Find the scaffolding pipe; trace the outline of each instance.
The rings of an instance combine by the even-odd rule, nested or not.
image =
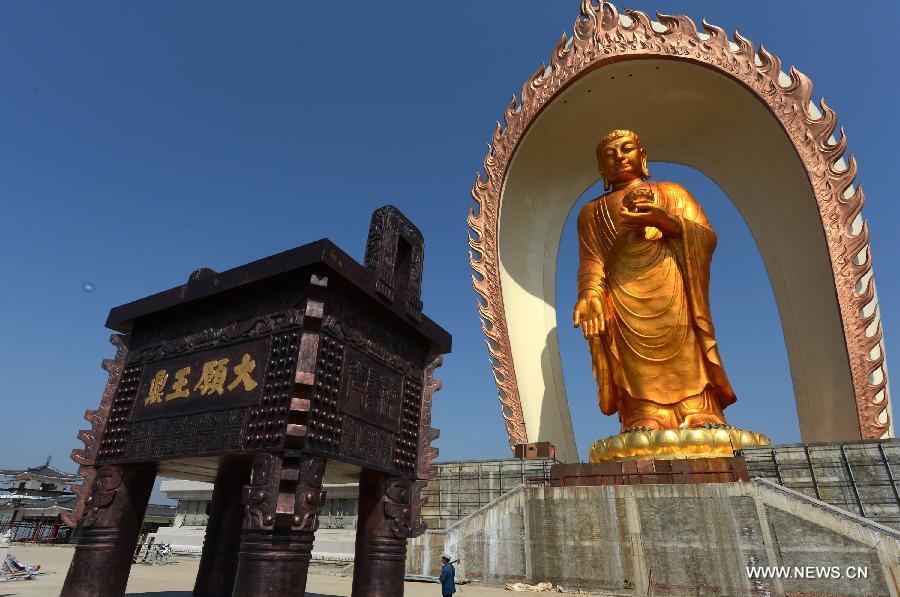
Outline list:
[[[809,449],[808,445],[804,444],[804,450],[807,462],[816,499],[821,500],[821,496],[819,490],[818,483],[815,474],[811,455]],[[844,446],[841,446],[842,451]]]
[[[888,460],[885,452],[883,443],[879,443],[879,448],[889,481],[891,486],[899,509],[900,509],[900,492],[898,492],[897,482],[894,477]]]
[[[844,446],[840,445],[840,451],[851,485],[852,490],[858,506],[860,515],[866,517],[865,511],[861,499],[852,470],[849,463]]]

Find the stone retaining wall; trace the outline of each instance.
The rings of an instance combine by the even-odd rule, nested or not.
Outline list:
[[[431,532],[411,542],[407,564],[409,573],[438,574],[440,553],[447,550],[460,558],[459,576],[489,583],[550,581],[567,587],[610,591],[631,595],[788,595],[800,593],[815,595],[900,595],[900,532],[766,481],[747,483],[581,487],[519,487],[441,532]],[[867,570],[868,579],[749,579],[747,566],[788,566],[833,566],[844,576],[848,568]]]

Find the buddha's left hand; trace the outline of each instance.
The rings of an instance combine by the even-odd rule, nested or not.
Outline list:
[[[631,228],[654,227],[661,231],[665,236],[678,236],[681,232],[681,224],[679,220],[671,216],[665,208],[655,204],[648,199],[639,198],[634,204],[633,212],[623,207],[621,211],[622,225]]]

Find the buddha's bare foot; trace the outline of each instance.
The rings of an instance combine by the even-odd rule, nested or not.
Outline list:
[[[661,423],[652,419],[639,419],[632,422],[621,433],[626,433],[640,431],[651,431],[664,429]]]
[[[729,428],[729,426],[722,417],[712,414],[692,414],[686,416],[682,425],[682,427],[689,428]]]

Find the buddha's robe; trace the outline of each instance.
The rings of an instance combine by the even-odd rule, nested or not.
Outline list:
[[[581,210],[578,220],[580,259],[578,274],[579,298],[597,292],[606,313],[606,333],[588,339],[602,412],[609,415],[618,411],[618,401],[635,398],[669,406],[701,393],[714,394],[722,408],[737,400],[722,365],[715,338],[708,298],[710,262],[717,241],[716,236],[700,206],[686,190],[675,183],[641,183],[654,191],[656,202],[681,222],[681,235],[665,237],[655,228],[628,228],[621,225],[622,198],[636,187],[611,192],[590,202]]]

